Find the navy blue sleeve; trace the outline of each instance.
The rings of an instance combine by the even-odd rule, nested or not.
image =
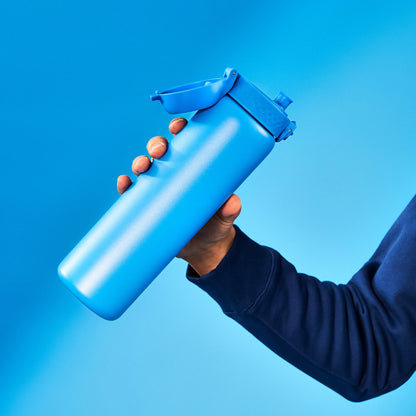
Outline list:
[[[298,368],[351,401],[363,401],[388,392],[400,386],[412,375],[416,367],[416,195],[391,228],[372,257],[351,279],[347,284],[337,284],[297,272],[294,266],[273,249],[259,244],[252,240],[235,225],[236,235],[232,246],[216,269],[200,277],[189,264],[186,273],[187,278],[204,290],[217,301],[224,313],[239,323],[274,352]]]

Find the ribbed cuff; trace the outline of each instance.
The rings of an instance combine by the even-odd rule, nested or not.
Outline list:
[[[186,278],[208,293],[220,306],[224,313],[236,313],[244,311],[254,305],[265,289],[273,266],[273,259],[271,251],[267,246],[263,246],[250,239],[238,226],[234,224],[236,232],[235,238],[230,249],[216,268],[210,272],[200,277],[189,263],[186,272]]]

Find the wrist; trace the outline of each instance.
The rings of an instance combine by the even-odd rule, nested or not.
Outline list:
[[[212,246],[203,251],[197,256],[190,257],[185,259],[190,265],[198,274],[199,276],[203,276],[216,268],[220,263],[230,249],[233,243],[235,238],[236,232],[233,226],[228,236],[222,240],[219,241]]]

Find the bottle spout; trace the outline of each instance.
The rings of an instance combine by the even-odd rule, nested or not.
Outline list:
[[[276,98],[275,97],[274,102],[278,104],[284,110],[294,101],[291,99],[286,95],[282,92],[280,92]]]

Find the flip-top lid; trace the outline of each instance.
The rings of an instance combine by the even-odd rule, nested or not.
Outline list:
[[[172,114],[182,113],[204,109],[213,106],[227,94],[273,135],[277,141],[285,139],[291,135],[296,127],[296,123],[289,120],[285,110],[292,100],[281,91],[275,100],[272,100],[255,86],[246,80],[233,68],[227,68],[222,78],[217,78],[191,83],[160,92],[156,91],[151,97],[152,101],[160,100],[166,111]]]

